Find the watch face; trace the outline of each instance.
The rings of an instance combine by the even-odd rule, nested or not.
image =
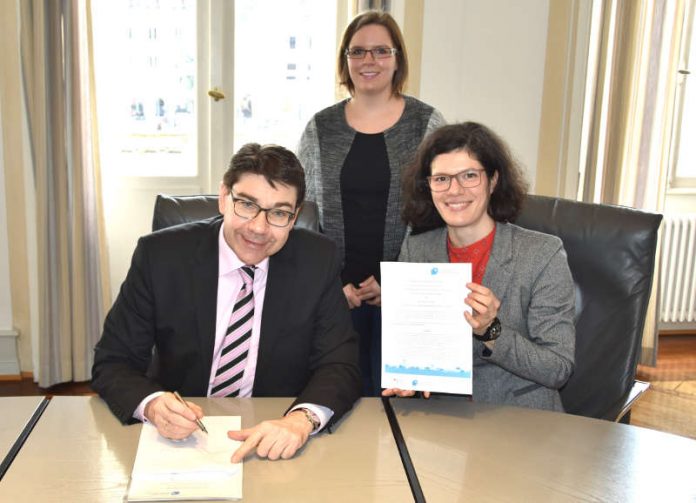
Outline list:
[[[489,326],[484,334],[480,335],[472,334],[476,339],[483,342],[489,341],[497,339],[500,335],[502,330],[500,322],[498,318],[496,317]]]
[[[499,319],[495,318],[490,326],[487,331],[488,340],[495,340],[500,336],[501,332],[501,325]]]

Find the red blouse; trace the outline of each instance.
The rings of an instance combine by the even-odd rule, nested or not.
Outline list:
[[[448,235],[447,244],[448,255],[451,263],[472,263],[472,279],[474,283],[481,284],[484,276],[494,239],[495,232],[495,228],[486,236],[480,240],[468,246],[458,248],[454,247]]]

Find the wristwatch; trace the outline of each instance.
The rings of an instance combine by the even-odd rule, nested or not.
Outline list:
[[[320,428],[321,424],[320,420],[316,414],[310,410],[306,408],[300,408],[296,409],[304,413],[305,417],[312,426],[312,433],[316,432]]]
[[[491,341],[495,340],[500,336],[502,329],[499,319],[496,316],[488,327],[485,333],[481,335],[473,334],[476,339],[483,342]]]

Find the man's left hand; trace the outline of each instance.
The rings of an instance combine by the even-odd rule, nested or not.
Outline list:
[[[233,454],[231,459],[232,463],[239,463],[254,450],[259,457],[266,458],[273,460],[291,458],[306,442],[312,430],[312,426],[302,411],[292,411],[281,419],[264,421],[253,427],[236,431],[228,431],[228,438],[244,442]]]

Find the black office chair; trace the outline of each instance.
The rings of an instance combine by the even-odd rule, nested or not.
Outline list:
[[[647,388],[647,384],[635,380],[645,318],[653,277],[658,229],[663,216],[625,207],[591,204],[556,198],[529,195],[516,223],[523,227],[559,236],[563,240],[576,287],[576,348],[575,371],[560,393],[566,411],[573,414],[617,421],[629,419],[628,410],[637,397]],[[216,195],[188,196],[158,195],[155,205],[153,230],[218,215]],[[315,202],[306,201],[295,225],[319,231],[318,213]]]
[[[566,411],[573,414],[617,421],[628,422],[629,417],[626,413],[637,397],[648,385],[635,380],[646,314],[653,278],[658,231],[663,215],[617,206],[593,204],[541,196],[528,196],[523,211],[515,223],[523,227],[558,236],[563,241],[576,288],[576,344],[575,371],[560,393]]]
[[[180,224],[201,220],[219,215],[217,195],[199,195],[177,196],[159,194],[156,199],[153,216],[152,230],[154,231]],[[308,229],[316,232],[320,231],[317,205],[312,201],[305,201],[298,215],[295,227]]]

